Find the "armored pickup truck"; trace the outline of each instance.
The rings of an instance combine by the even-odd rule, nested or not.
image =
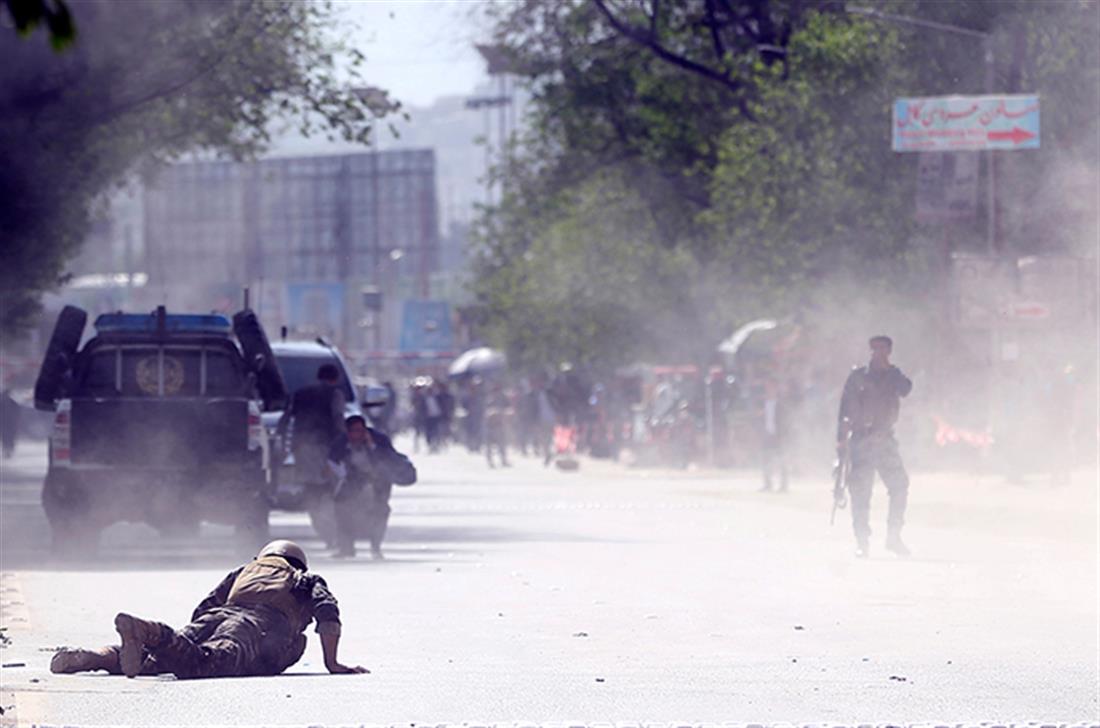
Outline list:
[[[96,318],[93,336],[81,346],[87,314],[71,305],[61,311],[35,386],[35,408],[55,412],[42,500],[51,529],[55,551],[64,553],[93,551],[103,528],[120,521],[147,523],[165,534],[194,533],[203,520],[234,525],[244,548],[266,541],[271,500],[267,440],[262,421],[263,411],[284,408],[287,389],[256,314],[246,308],[231,319],[219,314],[168,314],[163,306],[150,314],[110,313]]]

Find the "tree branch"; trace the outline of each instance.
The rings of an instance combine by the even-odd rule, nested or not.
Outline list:
[[[647,48],[664,61],[718,83],[734,93],[742,90],[742,84],[727,73],[721,73],[709,67],[675,53],[663,46],[655,36],[623,22],[617,18],[607,5],[605,0],[591,0],[612,27],[624,37]]]
[[[221,65],[230,52],[235,51],[234,42],[243,25],[242,19],[256,6],[254,0],[249,1],[232,21],[231,29],[221,46],[220,51],[213,60],[188,76],[109,107],[81,122],[92,127],[108,123],[144,105],[176,94],[199,80]],[[270,20],[256,31],[255,36],[259,37],[271,27]]]
[[[706,16],[704,22],[709,28],[716,59],[719,64],[724,63],[726,56],[726,48],[721,36],[719,24],[717,17],[717,9],[715,0],[706,0],[705,7]]]

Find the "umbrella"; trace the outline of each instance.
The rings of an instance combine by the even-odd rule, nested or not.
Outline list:
[[[750,322],[742,326],[730,337],[724,341],[718,346],[718,350],[723,353],[731,355],[736,355],[743,345],[754,332],[771,330],[776,328],[778,324],[775,320],[762,319]]]
[[[506,365],[506,358],[503,353],[486,347],[480,347],[466,351],[453,361],[448,370],[449,376],[454,377],[459,377],[475,375],[485,375],[503,369]]]

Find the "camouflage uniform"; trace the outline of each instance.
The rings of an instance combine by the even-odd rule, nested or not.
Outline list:
[[[912,388],[912,382],[895,365],[885,369],[872,369],[868,366],[855,367],[845,383],[838,416],[838,441],[843,441],[850,431],[849,452],[852,465],[847,480],[852,509],[853,528],[857,540],[864,544],[870,535],[869,516],[874,474],[877,470],[887,489],[889,497],[888,529],[896,535],[904,524],[909,482],[893,431],[900,409],[900,398],[908,395]]]
[[[280,556],[263,556],[234,570],[194,609],[191,622],[179,631],[159,622],[160,639],[148,645],[140,674],[172,673],[182,679],[210,677],[277,675],[299,660],[306,647],[305,628],[316,619],[318,634],[340,634],[340,621],[337,603],[320,576],[298,570]],[[103,659],[97,667],[116,674],[122,673],[118,658],[119,648],[113,647],[99,652]]]

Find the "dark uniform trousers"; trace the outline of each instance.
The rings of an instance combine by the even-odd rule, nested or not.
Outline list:
[[[900,530],[903,525],[909,486],[909,479],[900,455],[897,442],[890,433],[873,433],[864,435],[853,435],[849,444],[851,461],[851,468],[847,481],[851,501],[854,532],[857,538],[868,538],[871,533],[869,522],[870,506],[875,471],[879,473],[887,489],[889,497],[888,526],[892,531]]]
[[[336,521],[339,527],[337,547],[353,551],[356,533],[364,531],[373,548],[379,548],[386,533],[391,512],[390,499],[393,487],[392,483],[376,481],[347,485],[334,497]]]

